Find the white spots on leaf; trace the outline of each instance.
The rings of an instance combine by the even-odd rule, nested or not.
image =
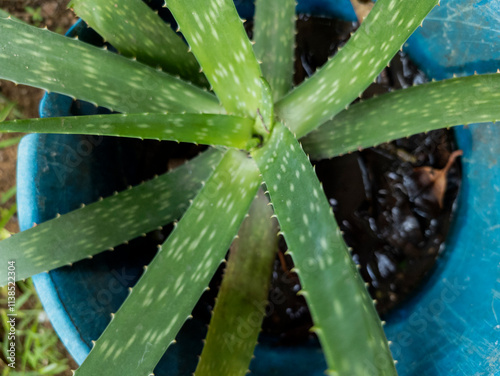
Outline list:
[[[309,226],[309,219],[307,215],[308,214],[303,213],[302,215],[302,219],[305,226]]]

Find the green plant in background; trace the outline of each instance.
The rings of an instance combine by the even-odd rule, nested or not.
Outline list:
[[[22,118],[22,115],[16,107],[16,103],[7,100],[7,99],[0,95],[0,122],[2,122],[9,118],[10,119],[17,119]],[[12,218],[18,209],[15,203],[7,207],[0,207],[0,239],[4,239],[10,236],[11,234],[5,227],[11,218]],[[0,206],[4,206],[16,193],[16,187],[13,186],[0,195]],[[12,137],[4,140],[0,140],[0,151],[5,148],[7,148],[18,144],[22,136],[17,137]]]
[[[40,26],[41,22],[43,22],[43,17],[41,13],[41,7],[37,7],[35,8],[28,6],[27,6],[24,8],[27,14],[28,13],[31,17],[32,21],[35,26]]]
[[[57,347],[58,337],[51,328],[44,325],[48,320],[38,299],[32,282],[29,278],[26,282],[20,281],[16,283],[19,294],[17,302],[19,309],[17,332],[18,337],[17,346],[19,361],[17,370],[8,367],[8,331],[10,327],[6,310],[0,311],[0,341],[1,345],[0,362],[1,376],[55,375],[65,371],[68,367],[67,360]],[[10,219],[15,215],[17,208],[16,203],[4,207],[16,194],[16,185],[12,187],[0,195],[0,239],[7,239],[12,233],[5,228]],[[10,101],[0,95],[0,122],[9,119],[20,119],[24,117],[17,107],[15,102]],[[0,140],[0,152],[4,149],[18,144],[22,136]],[[0,305],[5,308],[8,304],[8,288],[3,286],[0,290]]]
[[[306,152],[315,158],[326,158],[420,132],[467,123],[499,120],[500,79],[495,75],[476,76],[431,83],[393,93],[350,106],[351,102],[373,81],[438,1],[434,0],[380,0],[348,43],[309,80],[292,89],[295,0],[279,1],[257,0],[253,47],[231,0],[169,0],[166,5],[174,16],[189,47],[140,0],[72,0],[72,8],[119,51],[122,56],[10,19],[0,17],[0,77],[93,102],[124,114],[10,121],[0,124],[0,131],[92,134],[204,143],[215,146],[190,162],[158,178],[35,227],[0,243],[0,265],[15,259],[20,279],[88,257],[182,217],[76,374],[95,375],[149,374],[172,342],[231,246],[228,266],[196,375],[244,374],[248,368],[259,328],[243,342],[235,336],[221,338],[218,333],[236,331],[236,316],[264,315],[263,308],[246,304],[244,296],[266,297],[278,230],[270,215],[277,218],[280,233],[285,239],[314,322],[313,328],[322,346],[330,375],[362,375],[366,364],[375,364],[379,375],[396,375],[389,347],[372,302],[352,260]],[[233,357],[219,357],[216,351],[226,339],[233,343]],[[261,290],[256,289],[250,270],[258,270]],[[0,271],[1,284],[7,283],[6,267]],[[149,319],[135,325],[147,309]],[[257,194],[260,185],[268,194]],[[269,199],[273,209],[262,204]]]
[[[48,320],[39,301],[38,301],[34,287],[30,279],[25,282],[20,281],[16,283],[20,294],[17,301],[17,305],[22,309],[18,309],[18,324],[17,331],[18,339],[17,343],[18,359],[18,367],[16,371],[7,366],[8,348],[9,341],[7,339],[9,326],[7,314],[5,310],[0,311],[0,323],[1,349],[0,360],[1,376],[23,376],[56,375],[68,369],[68,361],[59,351],[57,347],[58,340],[57,336],[52,329],[44,326],[43,322]],[[0,288],[0,303],[3,307],[7,307],[7,302],[8,292],[6,287]]]

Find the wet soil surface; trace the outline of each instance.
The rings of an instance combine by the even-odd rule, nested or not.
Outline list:
[[[389,143],[329,160],[313,161],[316,166],[316,172],[323,186],[348,246],[352,248],[352,255],[369,287],[372,297],[377,300],[377,310],[382,316],[409,296],[429,274],[438,255],[442,251],[461,177],[459,162],[451,163],[450,156],[456,148],[451,131],[438,130]],[[278,336],[286,343],[297,343],[312,336],[308,331],[312,323],[304,298],[295,296],[300,287],[298,277],[290,271],[294,264],[289,257],[282,254],[274,263],[272,290],[270,296],[286,296],[285,303],[274,306],[274,312],[264,321],[264,332]],[[347,41],[356,24],[319,18],[300,17],[298,24],[295,83],[299,83],[311,75]],[[409,60],[403,53],[399,53],[371,86],[362,95],[363,99],[395,90],[426,82],[426,78]],[[449,159],[451,164],[446,172],[438,170],[445,167]],[[280,253],[286,251],[286,245],[283,240]]]

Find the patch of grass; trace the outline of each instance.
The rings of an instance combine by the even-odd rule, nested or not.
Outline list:
[[[1,240],[9,236],[10,234],[5,228],[10,219],[16,214],[17,208],[16,203],[6,206],[9,200],[15,196],[16,190],[16,186],[12,186],[3,193],[0,193],[0,240]],[[16,106],[16,103],[8,100],[0,94],[0,121],[23,118],[22,114],[19,111]],[[0,152],[4,149],[18,144],[23,136],[15,136],[0,140]]]
[[[15,215],[17,210],[17,206],[16,204],[12,204],[11,206],[5,209],[6,208],[0,208],[0,229],[4,229],[7,224],[11,218]]]
[[[7,201],[11,198],[15,196],[17,190],[15,185],[5,192],[1,194],[0,195],[0,205],[7,203]]]
[[[58,337],[49,325],[46,315],[37,297],[32,281],[29,279],[25,282],[17,282],[16,305],[16,369],[8,368],[6,359],[8,350],[7,331],[9,327],[6,309],[0,312],[0,337],[1,341],[0,362],[1,376],[61,375],[69,369],[68,360],[60,352],[58,348]],[[1,287],[0,292],[0,306],[7,307],[7,287]]]
[[[32,282],[29,278],[28,281],[16,283],[16,369],[10,368],[7,361],[7,355],[9,346],[8,335],[9,326],[6,306],[7,308],[8,286],[0,288],[0,376],[71,375],[69,361],[60,350],[59,339],[52,328],[37,296]],[[16,187],[14,186],[0,194],[0,241],[12,235],[5,227],[7,223],[16,213],[17,207],[15,203],[6,206],[7,202],[15,197]],[[8,100],[0,94],[0,121],[24,118],[14,102]],[[0,152],[5,148],[16,145],[22,136],[5,139],[0,141]]]
[[[22,119],[26,117],[22,114],[22,113],[17,107],[17,103],[14,102],[8,99],[3,95],[0,92],[0,122],[5,120],[9,120]]]
[[[19,137],[15,137],[8,139],[0,141],[0,149],[8,147],[15,145],[20,142],[20,141],[23,136],[17,136]]]

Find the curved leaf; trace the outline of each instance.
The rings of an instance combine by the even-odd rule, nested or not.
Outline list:
[[[308,304],[314,323],[313,331],[317,334],[323,349],[328,366],[327,374],[339,376],[365,376],[368,366],[378,369],[377,375],[396,375],[395,368],[383,330],[375,308],[353,261],[350,256],[325,195],[315,174],[305,154],[289,129],[277,123],[271,138],[266,146],[253,153],[269,192],[275,213],[295,264],[295,270],[302,284],[302,289],[299,293],[304,296]]]
[[[195,374],[197,376],[218,376],[222,375],[243,376],[247,373],[261,327],[262,321],[265,316],[273,263],[278,249],[278,227],[268,200],[263,191],[259,190],[258,196],[254,200],[250,208],[249,215],[244,221],[231,248],[222,283],[217,298],[205,344]]]
[[[0,18],[0,28],[2,32],[0,40],[0,78],[75,97],[121,112],[161,112],[165,111],[180,112],[195,112],[220,113],[221,109],[216,98],[212,94],[145,65],[116,54],[49,31],[24,24],[10,19]]]
[[[330,158],[341,154],[376,145],[396,139],[431,130],[465,124],[495,121],[500,121],[500,73],[449,79],[444,81],[434,82],[392,92],[354,105],[306,136],[301,141],[305,150],[314,159]]]
[[[296,0],[257,0],[256,7],[254,25],[254,49],[256,57],[262,62],[261,67],[262,72],[272,89],[274,102],[278,100],[290,90],[293,82],[294,66],[295,23],[296,19],[295,9],[296,5]]]
[[[137,60],[153,67],[159,66],[166,72],[201,85],[206,86],[208,80],[199,72],[200,67],[193,55],[189,53],[186,43],[156,14],[142,1],[136,0],[72,0],[69,6],[95,30],[125,56],[137,58]]]
[[[99,339],[82,365],[76,372],[76,376],[90,376],[101,375],[112,376],[135,375],[147,375],[152,372],[155,366],[171,343],[196,304],[225,255],[254,197],[260,182],[258,170],[254,162],[241,152],[232,149],[228,151],[212,175],[158,253]]]
[[[173,171],[122,192],[26,230],[0,242],[0,263],[7,265],[7,261],[16,261],[16,279],[21,280],[42,272],[72,263],[108,249],[169,223],[180,217],[188,205],[188,201],[201,189],[202,181],[210,175],[210,170],[222,157],[221,153],[212,149]],[[0,270],[0,285],[7,284],[7,267]]]
[[[16,120],[0,123],[0,132],[50,133],[65,134],[81,134],[128,137],[147,139],[169,140],[202,144],[227,146],[239,148],[245,148],[252,137],[253,119],[226,115],[196,114],[164,114],[146,113],[144,114],[117,114],[51,118]]]
[[[261,72],[250,42],[232,0],[219,0],[215,1],[199,0],[168,0],[167,6],[171,11],[179,25],[180,29],[190,46],[219,99],[228,113],[255,117],[261,101],[261,86],[260,82]]]
[[[363,92],[373,81],[416,28],[420,25],[424,18],[440,0],[378,0],[370,13],[359,28],[343,48],[311,78],[300,85],[277,103],[276,111],[280,117],[296,136],[300,138],[333,117],[347,106]]]

